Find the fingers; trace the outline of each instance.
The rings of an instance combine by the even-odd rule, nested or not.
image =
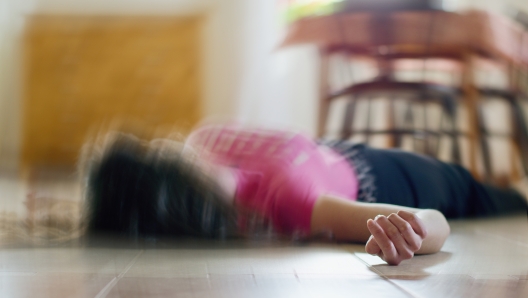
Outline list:
[[[425,225],[421,219],[417,217],[414,213],[406,211],[401,210],[397,212],[398,217],[399,216],[410,224],[416,234],[417,234],[423,239],[427,236],[427,232],[425,226]]]
[[[383,255],[383,259],[388,263],[392,265],[398,265],[402,260],[398,257],[398,253],[393,243],[386,234],[381,226],[376,222],[380,217],[375,220],[369,219],[367,222],[367,227],[371,233],[373,237],[377,243]]]
[[[415,232],[410,224],[398,215],[393,213],[386,218],[399,230],[399,232],[407,244],[409,249],[414,252],[420,249],[422,241],[419,235]]]
[[[375,255],[379,254],[381,251],[380,247],[379,246],[373,236],[370,236],[370,237],[365,246],[365,251],[370,254]]]
[[[412,258],[415,252],[420,249],[423,239],[427,235],[425,226],[421,219],[411,212],[404,211],[400,211],[396,214],[394,213],[386,217],[381,215],[377,216],[374,220],[370,219],[367,222],[367,227],[372,235],[367,242],[365,249],[368,253],[378,255],[388,263],[392,265],[397,265],[403,260]]]
[[[409,259],[414,256],[414,252],[405,239],[398,227],[394,224],[385,216],[381,216],[376,218],[375,222],[376,221],[391,241],[396,249],[397,253],[394,257],[395,258],[399,257],[403,259]],[[407,232],[414,234],[413,230]]]

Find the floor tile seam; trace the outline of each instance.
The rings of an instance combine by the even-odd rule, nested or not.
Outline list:
[[[477,229],[475,232],[478,234],[489,236],[506,241],[524,247],[528,247],[528,243],[525,243],[518,241],[513,240],[506,237],[487,232]]]
[[[477,281],[478,280],[520,280],[519,277],[511,274],[478,274],[468,273],[467,275],[473,280]],[[498,276],[505,277],[507,278],[493,278]],[[485,276],[489,277],[493,277],[491,278],[478,278],[481,277],[487,277]]]
[[[393,281],[386,276],[380,271],[375,268],[354,254],[354,257],[364,264],[377,274],[381,278],[398,289],[405,294],[410,297],[417,298],[421,297],[412,291],[404,287]]]
[[[140,256],[144,253],[144,249],[138,252],[138,253],[127,265],[124,270],[121,271],[119,275],[113,278],[95,297],[96,298],[105,298],[108,294],[122,277],[128,272],[137,261]]]

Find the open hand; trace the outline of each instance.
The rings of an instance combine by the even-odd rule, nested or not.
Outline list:
[[[424,223],[413,213],[401,210],[388,216],[378,215],[374,220],[370,219],[367,222],[367,227],[371,234],[365,248],[367,253],[377,255],[391,265],[397,265],[404,260],[412,258],[416,252],[420,249],[423,241],[427,234]]]

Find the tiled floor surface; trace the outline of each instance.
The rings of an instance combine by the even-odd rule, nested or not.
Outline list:
[[[476,220],[451,221],[452,234],[440,253],[416,257],[397,266],[388,266],[376,257],[365,254],[362,245],[318,243],[305,244],[285,242],[254,241],[250,242],[232,241],[224,242],[160,240],[156,242],[132,242],[116,239],[75,240],[63,243],[31,244],[25,241],[3,241],[0,245],[0,297],[379,297],[528,297],[528,221],[525,214],[503,218]]]

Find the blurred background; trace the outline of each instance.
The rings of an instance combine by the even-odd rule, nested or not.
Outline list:
[[[0,163],[3,168],[18,168],[25,160],[30,164],[72,164],[87,131],[103,121],[108,121],[113,117],[128,117],[153,125],[173,125],[185,132],[203,118],[233,119],[243,121],[277,123],[312,129],[315,100],[317,96],[317,57],[314,49],[299,51],[295,54],[278,51],[285,24],[280,15],[281,2],[271,1],[162,0],[148,1],[18,1],[2,0],[0,6],[1,31],[0,128]]]
[[[0,189],[0,199],[5,204],[14,198],[26,199],[27,187],[8,181],[21,179],[30,184],[40,176],[35,169],[66,169],[71,178],[82,146],[88,136],[117,119],[150,130],[187,133],[202,121],[237,121],[243,123],[300,130],[314,137],[349,139],[381,147],[398,147],[462,164],[480,179],[504,185],[524,175],[528,142],[525,124],[528,53],[528,2],[521,0],[368,1],[320,0],[0,0]]]

